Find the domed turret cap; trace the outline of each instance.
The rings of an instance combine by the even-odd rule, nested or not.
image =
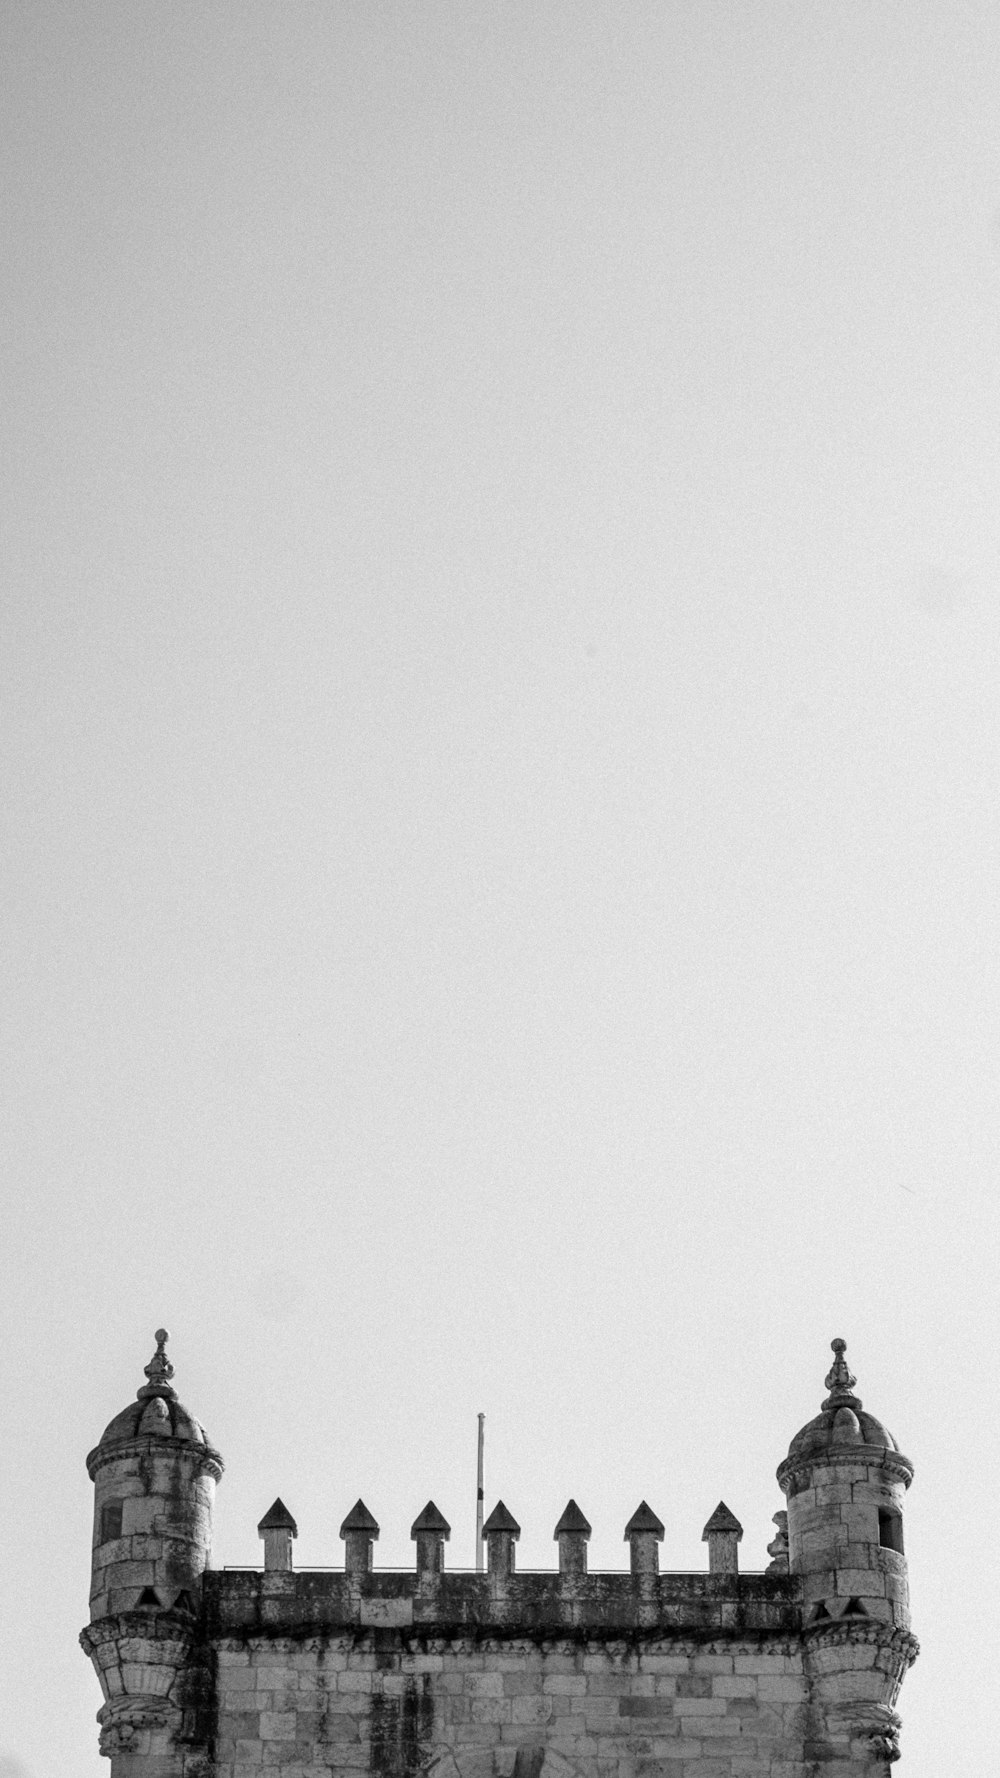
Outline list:
[[[877,1448],[897,1456],[901,1464],[912,1473],[912,1467],[901,1453],[895,1439],[882,1423],[864,1410],[860,1399],[853,1391],[857,1380],[845,1360],[846,1340],[836,1337],[830,1344],[835,1359],[825,1379],[828,1394],[817,1417],[810,1422],[792,1439],[786,1463],[794,1465],[804,1460],[820,1460],[827,1451],[847,1451],[853,1446]]]
[[[171,1382],[175,1370],[165,1351],[169,1333],[161,1327],[155,1334],[156,1348],[150,1363],[143,1368],[148,1382],[137,1391],[136,1400],[113,1418],[104,1431],[98,1445],[88,1458],[88,1466],[92,1471],[94,1459],[104,1455],[107,1447],[129,1441],[150,1438],[179,1440],[189,1447],[199,1447],[221,1467],[221,1460],[211,1444],[202,1426],[179,1400]]]

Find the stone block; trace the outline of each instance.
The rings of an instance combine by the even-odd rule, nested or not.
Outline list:
[[[548,1697],[536,1695],[516,1698],[511,1701],[511,1719],[514,1723],[540,1725],[547,1722],[551,1714],[551,1701]]]
[[[676,1681],[676,1695],[680,1698],[697,1698],[708,1697],[712,1695],[712,1676],[708,1673],[692,1673],[679,1677]]]
[[[464,1677],[464,1691],[472,1697],[491,1697],[498,1698],[504,1695],[504,1679],[501,1674],[492,1672],[473,1672]]]
[[[624,1672],[616,1672],[610,1669],[603,1672],[595,1672],[586,1676],[586,1695],[590,1697],[611,1696],[621,1696],[630,1690],[633,1676]]]
[[[740,1719],[736,1716],[727,1713],[722,1715],[702,1715],[683,1718],[682,1728],[686,1733],[704,1739],[738,1736],[742,1733],[742,1725]]]
[[[825,1508],[849,1503],[853,1497],[855,1484],[846,1478],[820,1483],[811,1490],[817,1506]]]
[[[837,1571],[835,1591],[838,1596],[855,1596],[862,1598],[886,1597],[886,1578],[879,1570],[868,1568],[846,1568]]]
[[[473,1696],[470,1701],[470,1719],[471,1723],[490,1724],[497,1724],[514,1720],[522,1721],[535,1719],[513,1714],[515,1707],[534,1701],[521,1699],[511,1700],[493,1696],[479,1697]]]
[[[721,1674],[714,1677],[712,1681],[712,1695],[729,1699],[751,1699],[757,1696],[757,1678],[749,1675]]]
[[[370,1693],[373,1689],[371,1672],[355,1671],[348,1670],[340,1673],[336,1677],[337,1691],[342,1694],[357,1694]]]
[[[452,1739],[456,1746],[490,1746],[507,1737],[513,1726],[509,1723],[502,1725],[486,1723],[475,1723],[471,1722],[456,1724],[452,1732]],[[523,1727],[518,1727],[514,1733],[523,1739],[525,1732]]]
[[[508,1672],[501,1675],[504,1696],[512,1697],[539,1693],[542,1689],[542,1677],[540,1671],[530,1673],[522,1670],[518,1672]]]
[[[805,1700],[808,1695],[808,1688],[804,1678],[790,1675],[777,1676],[773,1675],[763,1675],[759,1677],[757,1695],[763,1701],[797,1703]]]
[[[241,1667],[221,1672],[220,1677],[220,1687],[224,1695],[253,1691],[256,1685],[256,1675],[253,1669],[246,1667]]]
[[[296,1737],[296,1717],[294,1711],[282,1712],[269,1712],[261,1712],[260,1721],[260,1733],[262,1741],[294,1741]]]
[[[359,1723],[352,1717],[341,1715],[327,1715],[322,1722],[322,1737],[325,1742],[337,1742],[342,1743],[359,1741],[360,1736]]]
[[[329,1688],[324,1698],[324,1707],[328,1714],[356,1714],[366,1709],[366,1694],[355,1691],[344,1693]]]

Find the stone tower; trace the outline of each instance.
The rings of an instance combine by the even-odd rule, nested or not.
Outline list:
[[[908,1588],[903,1532],[903,1499],[914,1469],[885,1427],[865,1410],[853,1390],[857,1380],[845,1361],[846,1342],[838,1338],[831,1342],[835,1360],[825,1380],[828,1393],[819,1414],[798,1433],[776,1475],[788,1501],[789,1572],[801,1583],[805,1670],[810,1681],[812,1757],[822,1760],[827,1778],[855,1773],[858,1760],[891,1761],[898,1756],[899,1720],[893,1709],[905,1672],[918,1648],[910,1632]]]
[[[102,1753],[110,1757],[112,1778],[194,1778],[206,1768],[197,1746],[204,1740],[204,1670],[197,1651],[203,1574],[209,1563],[215,1483],[222,1476],[222,1460],[172,1387],[173,1366],[164,1351],[169,1334],[162,1328],[156,1333],[156,1349],[135,1402],[112,1420],[86,1462],[95,1491],[89,1625],[80,1638],[95,1667],[105,1699],[99,1714]]]
[[[87,1463],[96,1487],[91,1624],[81,1637],[103,1687],[101,1748],[115,1778],[886,1778],[898,1753],[895,1696],[917,1646],[909,1631],[901,1504],[913,1469],[883,1426],[863,1409],[838,1339],[822,1411],[795,1438],[777,1476],[788,1499],[762,1570],[740,1568],[741,1522],[721,1500],[703,1528],[709,1556],[703,1573],[660,1569],[664,1524],[644,1499],[627,1521],[628,1568],[591,1572],[586,1557],[591,1524],[572,1498],[554,1527],[558,1567],[520,1572],[515,1561],[519,1522],[500,1500],[481,1528],[487,1548],[486,1572],[448,1568],[449,1523],[432,1499],[412,1522],[415,1562],[404,1569],[373,1565],[379,1522],[360,1498],[342,1522],[343,1566],[295,1569],[296,1520],[279,1496],[261,1520],[262,1569],[208,1569],[212,1500],[222,1461],[174,1393],[163,1331],[136,1401],[112,1422]]]

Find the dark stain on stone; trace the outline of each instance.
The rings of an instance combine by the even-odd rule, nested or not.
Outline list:
[[[423,1765],[432,1734],[434,1718],[434,1701],[430,1675],[422,1675],[419,1683],[415,1676],[408,1676],[402,1699],[377,1693],[372,1696],[370,1726],[370,1770],[384,1778],[415,1778]]]
[[[399,1742],[399,1705],[397,1699],[374,1693],[371,1702],[370,1729],[370,1770],[387,1778],[396,1778],[399,1768],[398,1746]]]
[[[399,1666],[401,1644],[398,1631],[390,1629],[375,1629],[372,1634],[373,1648],[376,1671],[397,1671]]]
[[[514,1778],[538,1778],[544,1758],[545,1751],[544,1746],[520,1748],[516,1753],[514,1768]]]

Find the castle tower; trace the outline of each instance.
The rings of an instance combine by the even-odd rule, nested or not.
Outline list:
[[[165,1352],[168,1333],[157,1330],[156,1349],[135,1402],[112,1420],[86,1463],[96,1488],[90,1600],[92,1621],[80,1638],[96,1669],[106,1700],[99,1714],[102,1753],[111,1758],[111,1778],[193,1778],[205,1768],[198,1744],[204,1740],[195,1631],[203,1573],[209,1563],[214,1490],[224,1465],[200,1425],[179,1401],[171,1382],[173,1367]]]
[[[845,1340],[833,1340],[834,1362],[825,1380],[828,1393],[819,1414],[798,1433],[776,1475],[788,1501],[789,1568],[802,1584],[806,1670],[810,1681],[811,1757],[822,1760],[825,1778],[870,1778],[897,1758],[899,1721],[893,1708],[902,1680],[919,1647],[909,1631],[909,1604],[903,1530],[903,1499],[914,1469],[884,1426],[865,1410],[853,1391],[856,1381],[844,1358]]]

